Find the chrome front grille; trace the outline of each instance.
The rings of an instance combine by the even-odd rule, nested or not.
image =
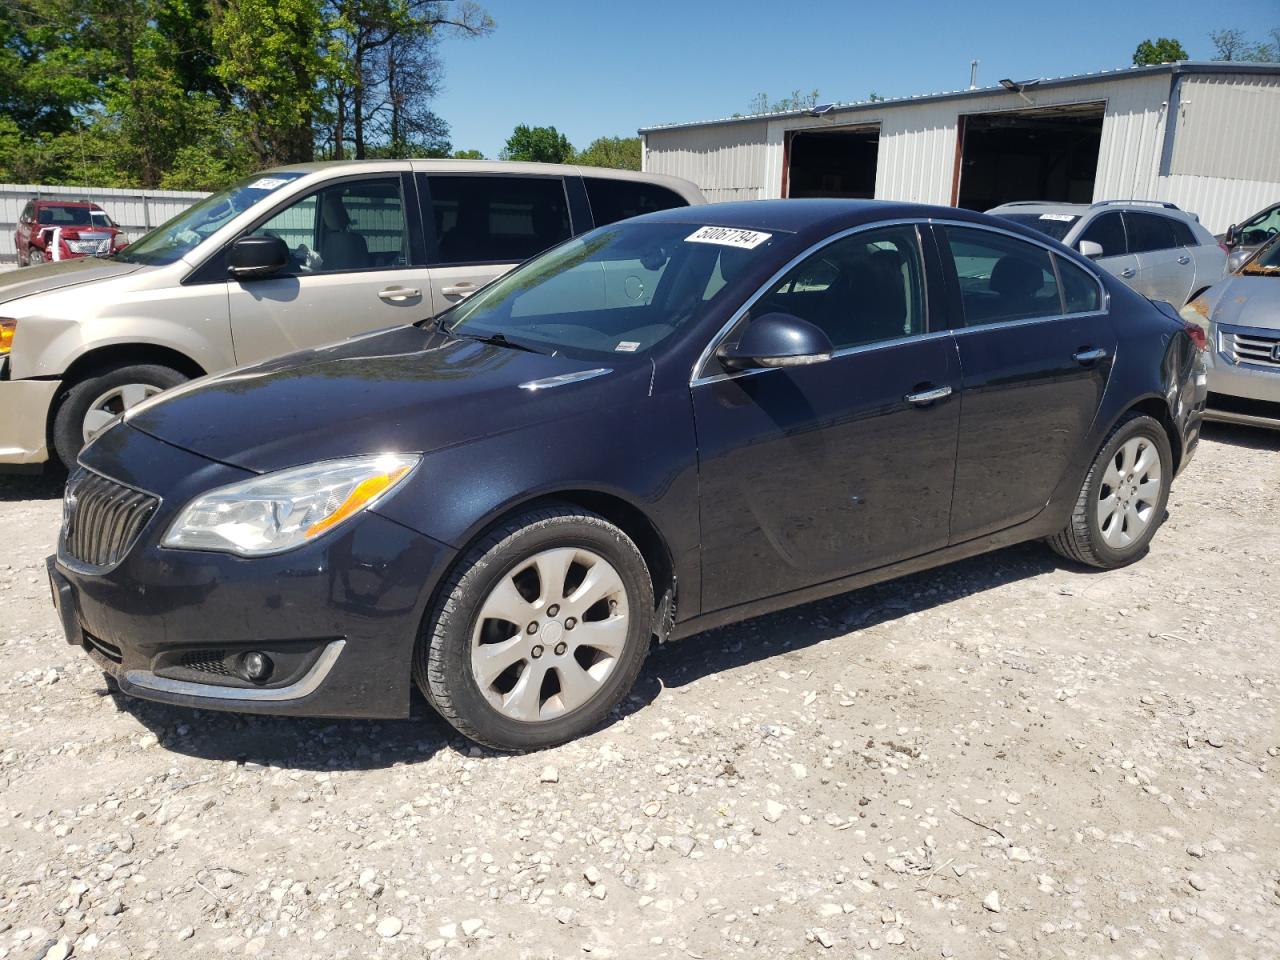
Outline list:
[[[1219,325],[1219,347],[1221,353],[1234,363],[1247,363],[1280,369],[1280,330],[1272,331],[1259,328],[1234,327],[1227,325]]]
[[[61,546],[65,557],[92,568],[107,568],[119,563],[132,547],[159,503],[158,498],[81,468],[69,479],[64,500],[64,510]]]

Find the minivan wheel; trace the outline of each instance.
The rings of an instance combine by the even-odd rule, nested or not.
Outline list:
[[[536,750],[567,741],[596,728],[631,688],[648,651],[654,616],[653,590],[647,566],[635,543],[621,530],[598,515],[565,504],[532,510],[502,523],[467,550],[427,618],[415,652],[413,671],[415,682],[437,711],[462,734],[489,747],[513,751]]]
[[[1173,460],[1168,436],[1160,423],[1149,416],[1133,414],[1119,423],[1105,440],[1085,480],[1068,525],[1061,532],[1047,540],[1052,549],[1068,559],[1100,568],[1115,568],[1129,564],[1143,556],[1164,518],[1173,472]]]
[[[174,369],[154,364],[138,364],[117,367],[98,373],[74,384],[65,392],[54,416],[52,434],[54,452],[65,467],[72,468],[81,449],[119,415],[146,399],[186,381],[187,377]]]

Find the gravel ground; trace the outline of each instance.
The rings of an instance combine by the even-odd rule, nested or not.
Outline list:
[[[175,709],[119,699],[83,655],[60,642],[41,566],[55,539],[60,493],[50,481],[1,479],[0,761],[0,957],[499,957],[509,958],[950,957],[1274,958],[1280,955],[1280,661],[1280,435],[1214,426],[1170,498],[1170,516],[1146,560],[1117,573],[1072,568],[1031,544],[699,636],[654,653],[634,695],[605,730],[554,751],[514,758],[471,748],[434,717],[391,723],[258,719]]]

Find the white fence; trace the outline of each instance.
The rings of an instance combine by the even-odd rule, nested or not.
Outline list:
[[[39,198],[92,202],[97,204],[134,240],[209,194],[197,192],[5,184],[0,184],[0,268],[15,266],[17,262],[15,233],[18,217],[28,201]]]

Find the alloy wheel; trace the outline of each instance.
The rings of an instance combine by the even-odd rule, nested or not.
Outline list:
[[[515,566],[492,588],[481,605],[472,631],[471,664],[474,681],[491,706],[510,719],[531,723],[553,719],[581,708],[597,695],[618,664],[628,637],[629,615],[626,588],[617,570],[600,555],[586,548],[568,547],[543,550]]]
[[[93,401],[85,415],[82,428],[84,440],[87,444],[117,417],[148,398],[162,392],[162,388],[151,384],[133,383],[113,387],[103,393]]]
[[[1115,453],[1103,474],[1097,504],[1097,522],[1104,541],[1113,549],[1123,549],[1139,538],[1153,522],[1161,491],[1162,476],[1159,452],[1148,437],[1136,436],[1124,442]]]

